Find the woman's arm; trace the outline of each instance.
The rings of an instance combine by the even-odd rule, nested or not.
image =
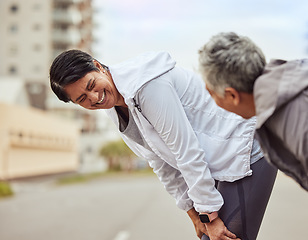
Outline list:
[[[143,115],[151,124],[175,157],[177,166],[183,177],[180,181],[185,181],[188,187],[188,192],[189,197],[194,203],[195,209],[199,212],[209,212],[218,211],[224,203],[222,197],[215,187],[215,183],[213,178],[207,165],[205,153],[201,147],[193,129],[186,115],[178,95],[170,82],[163,79],[168,73],[159,78],[151,81],[138,93],[138,103],[142,110]],[[165,181],[171,181],[171,177]]]
[[[132,142],[131,140],[124,135],[121,134],[122,138],[132,151],[139,157],[144,158],[148,161],[150,166],[163,184],[168,193],[176,199],[176,205],[181,209],[185,211],[190,210],[193,206],[193,202],[188,196],[187,192],[188,188],[180,172],[161,159],[156,155],[152,152],[137,144]],[[111,118],[118,117],[111,111],[107,111]]]
[[[181,209],[185,211],[187,211],[193,207],[193,203],[191,199],[189,197],[187,191],[188,193],[188,188],[186,183],[182,176],[181,172],[171,166],[167,163],[160,159],[151,159],[153,160],[149,160],[149,163],[151,167],[152,167],[154,172],[158,177],[161,182],[165,187],[166,191],[172,196],[174,197],[176,201],[176,205]]]
[[[184,201],[183,196],[190,198],[193,202],[194,207],[187,211],[193,222],[198,236],[202,236],[203,233],[209,235],[211,240],[230,239],[236,239],[236,236],[227,229],[219,217],[206,225],[200,222],[199,215],[200,212],[214,212],[219,210],[223,204],[223,200],[221,195],[215,187],[215,182],[211,175],[206,159],[205,152],[200,146],[199,141],[187,117],[179,97],[171,82],[164,80],[165,75],[147,84],[138,94],[138,102],[142,110],[143,115],[147,119],[175,157],[177,168],[183,177],[177,180],[172,176],[167,177],[164,184],[172,188],[176,188],[180,184],[187,184],[188,190],[186,195],[178,196],[180,200]],[[157,169],[157,173],[163,171],[163,165],[161,169]]]

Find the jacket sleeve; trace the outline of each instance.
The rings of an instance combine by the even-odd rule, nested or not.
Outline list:
[[[190,210],[193,206],[193,202],[188,196],[187,192],[188,188],[180,172],[162,160],[156,155],[152,152],[141,146],[133,142],[128,138],[124,135],[120,133],[120,135],[124,141],[133,152],[139,157],[144,158],[148,161],[150,166],[159,179],[165,187],[166,191],[172,196],[176,199],[176,205],[181,209],[186,211]],[[115,123],[117,117],[114,110],[107,110],[108,114]]]
[[[195,208],[198,212],[209,212],[218,211],[223,204],[223,199],[221,195],[215,187],[215,182],[211,175],[206,159],[204,151],[200,146],[199,142],[182,106],[180,99],[171,83],[159,78],[148,83],[139,91],[138,96],[139,104],[145,117],[154,128],[175,157],[176,161],[176,170],[179,172],[172,171],[169,175],[168,163],[157,162],[153,162],[155,172],[158,174],[167,190],[173,192],[177,202],[185,202],[189,201],[187,197],[186,192],[193,203]],[[188,190],[175,193],[174,189],[181,188],[186,185]]]
[[[166,190],[171,196],[175,198],[176,202],[176,205],[181,209],[185,211],[186,211],[190,210],[193,206],[193,202],[192,201],[189,197],[187,192],[188,188],[185,181],[184,180],[182,175],[181,172],[171,166],[167,163],[160,159],[154,159],[152,158],[149,162],[150,166],[152,167],[154,172],[158,177],[161,182],[164,186]]]
[[[181,209],[185,211],[190,210],[193,206],[193,202],[188,196],[187,192],[188,188],[182,176],[181,172],[171,166],[167,163],[160,159],[158,156],[144,148],[143,147],[131,142],[129,138],[121,134],[122,137],[125,142],[136,155],[140,157],[144,158],[148,161],[150,166],[155,174],[156,174],[168,193],[173,197],[174,197],[176,201],[176,205]]]
[[[308,127],[307,123],[308,115],[308,110],[307,106],[308,98],[308,88],[303,92],[286,104],[277,110],[265,123],[266,128],[270,130],[267,134],[267,139],[262,139],[262,142],[266,142],[265,147],[271,151],[270,155],[277,156],[278,160],[283,159],[283,162],[294,162],[293,166],[285,166],[287,173],[289,167],[293,167],[296,166],[298,173],[296,174],[303,176],[307,176],[308,170]],[[270,135],[277,137],[280,141],[269,141]],[[288,157],[284,151],[288,152],[290,154]],[[275,155],[271,152],[275,151]]]

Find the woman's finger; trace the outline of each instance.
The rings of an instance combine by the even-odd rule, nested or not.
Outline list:
[[[237,236],[233,233],[231,232],[227,229],[226,228],[225,234],[228,238],[229,239],[237,239]]]
[[[222,237],[221,239],[226,240],[242,240],[239,238],[232,238],[225,235],[223,239]]]
[[[205,234],[202,232],[198,232],[197,236],[198,236],[199,239],[202,239],[202,236]]]

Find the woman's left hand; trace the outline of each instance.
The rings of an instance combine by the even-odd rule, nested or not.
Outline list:
[[[240,240],[235,234],[229,231],[222,220],[218,217],[209,223],[205,223],[205,224],[209,238],[211,239],[209,240],[228,240],[233,239]]]

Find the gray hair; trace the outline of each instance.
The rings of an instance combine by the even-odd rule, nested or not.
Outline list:
[[[259,47],[256,46],[248,37],[240,36],[232,32],[220,33],[212,37],[209,42],[204,45],[199,51],[199,67],[202,75],[208,87],[219,95],[224,97],[225,87],[231,87],[239,91],[252,93],[255,80],[261,75],[264,69],[266,62],[264,55]]]

